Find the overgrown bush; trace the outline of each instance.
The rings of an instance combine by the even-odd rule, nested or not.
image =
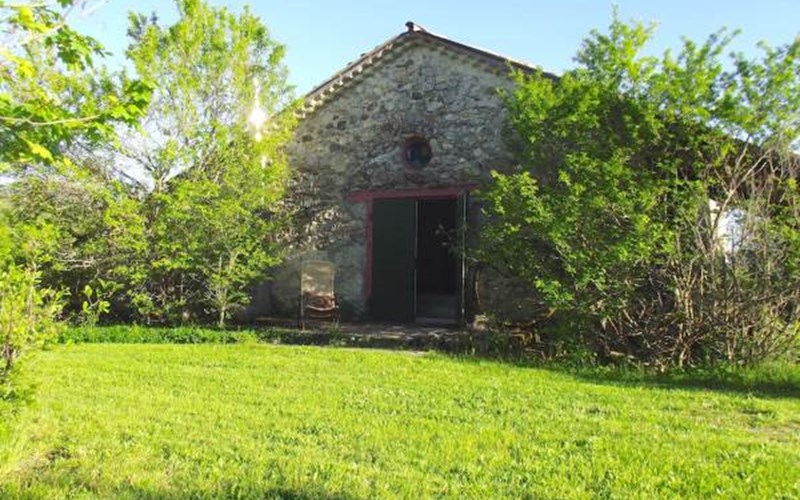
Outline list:
[[[221,326],[248,304],[252,287],[265,277],[266,270],[282,258],[276,235],[283,219],[275,208],[283,194],[288,169],[281,147],[289,139],[295,119],[283,59],[284,47],[274,41],[262,21],[245,8],[240,14],[197,0],[177,0],[178,20],[171,26],[162,26],[154,16],[130,14],[128,58],[141,81],[154,82],[147,112],[134,115],[142,120],[110,131],[120,133],[100,141],[57,144],[71,169],[35,169],[23,171],[8,191],[15,217],[27,223],[43,218],[59,233],[51,260],[39,269],[44,285],[69,291],[65,312],[80,323],[136,321],[148,324],[175,325],[214,322]],[[266,123],[257,130],[247,121],[256,101]]]
[[[653,31],[641,25],[626,25],[615,18],[608,34],[592,33],[578,54],[579,68],[555,80],[543,74],[517,75],[517,89],[507,97],[512,143],[519,153],[519,170],[497,174],[482,196],[487,201],[480,256],[484,263],[534,289],[542,304],[541,311],[531,311],[532,317],[557,314],[568,319],[574,332],[592,332],[587,345],[606,359],[619,357],[659,365],[690,365],[713,360],[747,363],[774,356],[797,357],[800,292],[800,201],[797,184],[800,170],[796,149],[800,128],[800,38],[780,49],[766,48],[760,61],[734,55],[728,71],[720,58],[731,38],[721,31],[699,45],[687,40],[678,56],[646,57],[639,53]]]
[[[146,225],[145,277],[132,301],[140,320],[155,324],[215,321],[220,327],[249,302],[251,287],[264,278],[268,268],[281,260],[281,249],[276,236],[281,220],[275,207],[282,196],[289,169],[281,148],[291,136],[295,119],[283,59],[285,48],[271,38],[268,28],[246,7],[238,15],[223,7],[213,7],[200,0],[176,0],[179,19],[171,26],[160,26],[153,16],[130,15],[130,44],[127,55],[140,77],[158,82],[150,108],[142,126],[123,135],[122,152],[144,173],[145,181],[140,183],[141,213]]]
[[[225,344],[254,342],[260,340],[256,331],[217,330],[199,327],[162,327],[126,326],[84,327],[72,327],[62,330],[58,337],[59,343],[124,343],[147,344]]]
[[[0,370],[0,382],[8,375],[17,359],[21,356],[27,348],[37,345],[41,346],[50,341],[54,341],[61,325],[57,320],[61,307],[61,295],[53,290],[39,287],[39,276],[36,271],[16,265],[8,265],[0,267],[0,347],[2,359]]]
[[[7,382],[9,373],[16,362],[29,348],[37,345],[41,346],[54,339],[61,325],[58,321],[63,304],[64,292],[43,286],[41,282],[40,266],[49,260],[57,236],[52,226],[43,221],[33,225],[22,224],[8,216],[11,212],[0,198],[0,362],[0,382]]]
[[[67,290],[65,309],[67,316],[75,322],[98,321],[107,313],[121,320],[134,319],[135,309],[130,303],[135,290],[140,288],[146,276],[146,253],[145,222],[141,213],[141,202],[131,195],[121,183],[99,171],[88,169],[79,176],[27,175],[13,183],[8,189],[11,200],[10,212],[19,221],[45,220],[57,235],[48,260],[40,265],[43,286]],[[91,293],[87,298],[87,286]]]
[[[116,140],[116,125],[135,123],[147,105],[151,88],[143,81],[129,79],[123,75],[111,75],[95,66],[95,60],[105,54],[98,41],[72,30],[67,15],[81,2],[65,0],[59,2],[0,2],[0,32],[3,43],[0,52],[0,176],[3,182],[0,186],[0,343],[3,364],[0,368],[0,376],[5,377],[27,347],[45,342],[56,333],[65,291],[44,281],[44,275],[51,267],[55,250],[62,235],[57,212],[24,209],[31,206],[18,203],[10,192],[29,179],[85,179],[87,172],[68,158],[67,150],[110,142]]]

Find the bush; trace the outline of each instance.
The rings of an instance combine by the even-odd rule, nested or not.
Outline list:
[[[254,342],[260,340],[256,331],[244,331],[222,330],[194,327],[181,327],[171,328],[161,327],[127,326],[120,325],[118,326],[94,327],[75,327],[64,329],[57,338],[60,343],[124,343],[147,344],[203,344],[207,343],[220,344],[228,344]]]
[[[6,378],[18,358],[24,353],[25,349],[34,345],[42,345],[54,339],[61,326],[56,320],[61,308],[61,294],[38,286],[39,278],[38,273],[30,269],[12,264],[0,267],[0,346],[3,364],[0,368],[0,381]]]
[[[483,263],[535,290],[544,306],[532,316],[560,314],[578,331],[591,332],[584,344],[607,360],[626,359],[659,367],[699,365],[711,361],[748,364],[779,356],[797,360],[800,318],[800,161],[796,153],[800,127],[795,111],[800,107],[800,38],[779,49],[766,48],[762,59],[752,60],[733,54],[732,69],[726,71],[720,58],[731,38],[719,32],[702,45],[687,41],[678,56],[645,57],[638,54],[653,31],[639,24],[628,26],[615,19],[608,34],[592,33],[577,56],[580,67],[556,81],[544,74],[518,75],[518,86],[507,98],[512,140],[520,162],[518,170],[494,174],[492,183],[483,191],[486,217],[479,256]],[[541,316],[531,323],[546,324]]]

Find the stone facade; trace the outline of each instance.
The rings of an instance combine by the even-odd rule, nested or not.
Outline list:
[[[274,278],[256,297],[257,314],[296,314],[299,277],[298,263],[304,259],[329,260],[336,265],[336,293],[344,316],[356,319],[363,317],[367,311],[365,282],[368,263],[368,206],[358,194],[404,190],[436,189],[457,186],[478,186],[488,178],[492,169],[506,169],[513,161],[503,137],[504,111],[498,90],[511,88],[508,65],[486,56],[459,49],[464,46],[413,29],[397,38],[379,54],[374,53],[309,96],[309,108],[300,122],[288,151],[293,172],[290,200],[297,220],[290,260],[273,274]],[[428,139],[432,152],[431,162],[421,168],[410,168],[403,159],[403,145],[411,136]],[[469,220],[475,220],[476,207],[471,206]]]

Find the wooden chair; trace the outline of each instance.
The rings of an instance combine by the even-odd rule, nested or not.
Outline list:
[[[328,261],[305,261],[301,264],[300,283],[300,318],[301,328],[305,330],[305,323],[306,319],[321,320],[328,320],[338,323],[339,319],[339,310],[335,295],[335,265]]]

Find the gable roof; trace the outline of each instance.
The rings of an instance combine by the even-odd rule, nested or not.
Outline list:
[[[354,61],[306,94],[303,112],[308,113],[335,97],[342,88],[348,87],[359,81],[364,72],[401,53],[407,48],[421,44],[441,48],[443,53],[455,58],[463,57],[471,59],[473,63],[489,72],[500,75],[508,73],[512,69],[528,73],[540,70],[535,66],[488,51],[460,43],[431,32],[409,20],[406,24],[407,30],[383,43]],[[554,74],[544,72],[548,77],[557,78]]]

